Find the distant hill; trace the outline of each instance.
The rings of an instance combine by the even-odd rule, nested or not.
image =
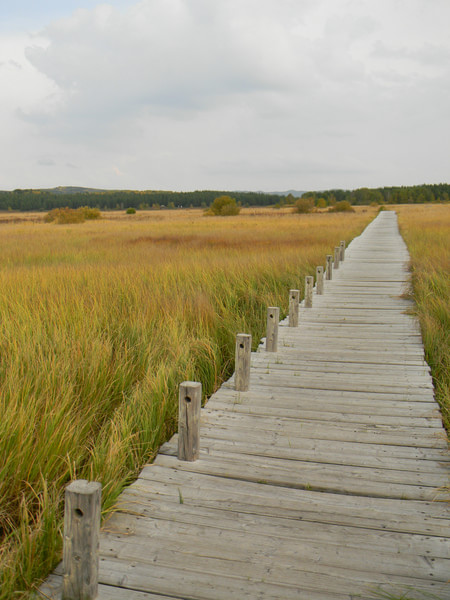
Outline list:
[[[84,187],[74,186],[59,186],[54,188],[45,188],[40,190],[40,191],[58,194],[67,194],[88,193],[103,193],[113,191],[111,190],[101,189]]]
[[[287,196],[290,194],[296,198],[300,198],[305,191],[293,190],[287,190],[289,191],[273,192],[270,193],[281,196]]]

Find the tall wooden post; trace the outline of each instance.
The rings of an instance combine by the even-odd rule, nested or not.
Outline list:
[[[289,327],[298,327],[299,315],[299,304],[300,294],[299,290],[290,290],[289,295]]]
[[[316,291],[317,295],[321,295],[323,294],[324,284],[324,270],[323,266],[317,266],[316,269]]]
[[[345,245],[346,247],[345,241],[341,241],[340,244],[340,261],[344,261],[345,259]]]
[[[179,412],[178,435],[178,459],[185,461],[194,461],[199,457],[200,437],[200,420],[202,389],[201,383],[188,381],[182,383],[179,388]]]
[[[94,600],[98,595],[99,543],[99,538],[101,514],[101,493],[102,485],[98,482],[89,482],[85,480],[76,480],[67,486],[65,492],[64,536],[63,555],[63,581],[62,600]]]
[[[312,308],[313,298],[313,290],[314,278],[311,276],[306,276],[305,279],[305,296],[304,307],[307,308]]]
[[[249,389],[250,379],[251,351],[252,337],[250,334],[239,333],[236,337],[235,360],[235,389],[238,391],[246,391]]]
[[[326,280],[332,280],[333,264],[333,256],[331,255],[327,255],[326,258],[327,263],[326,270]]]
[[[279,307],[269,307],[267,311],[267,320],[266,343],[266,351],[271,352],[276,352],[278,344],[278,336],[279,314],[280,310]]]
[[[338,269],[339,267],[340,248],[341,247],[335,247],[334,254],[334,269]]]

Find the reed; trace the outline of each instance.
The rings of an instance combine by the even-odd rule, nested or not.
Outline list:
[[[426,357],[432,373],[436,397],[441,409],[444,425],[450,435],[450,278],[450,205],[446,204],[397,206],[400,228],[411,255],[411,279],[413,296],[415,301],[415,312],[420,322]]]
[[[177,414],[177,389],[182,381],[202,381],[204,395],[210,395],[233,370],[236,332],[251,332],[255,346],[264,334],[266,306],[281,306],[285,316],[289,289],[301,289],[305,275],[311,275],[340,240],[350,241],[375,215],[371,209],[349,214],[294,215],[283,211],[247,209],[234,218],[203,217],[201,211],[165,211],[108,218],[83,224],[57,225],[29,221],[3,225],[0,246],[0,369],[1,407],[0,438],[0,599],[25,597],[39,578],[44,577],[60,558],[62,488],[70,479],[81,478],[100,481],[103,486],[103,511],[108,513],[122,488],[133,479],[175,429]]]

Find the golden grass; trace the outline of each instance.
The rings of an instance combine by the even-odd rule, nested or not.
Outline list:
[[[178,384],[184,380],[201,380],[208,395],[232,372],[235,334],[241,331],[252,333],[256,345],[264,333],[265,312],[268,305],[287,307],[289,288],[304,288],[304,275],[313,273],[340,240],[350,241],[374,217],[374,208],[350,214],[313,214],[303,216],[284,211],[248,209],[235,218],[202,217],[202,210],[146,212],[128,216],[108,213],[103,220],[70,225],[45,224],[33,221],[3,225],[0,246],[0,381],[1,394],[0,445],[0,599],[19,597],[54,566],[60,552],[60,514],[62,489],[68,480],[78,477],[102,481],[105,512],[110,509],[121,488],[136,475],[175,428]]]
[[[440,405],[444,423],[448,432],[450,432],[450,204],[427,205],[400,205],[395,207],[399,217],[399,225],[411,256],[412,286],[416,306],[415,310],[420,321],[425,351],[426,359],[431,368],[435,388],[436,398]]]

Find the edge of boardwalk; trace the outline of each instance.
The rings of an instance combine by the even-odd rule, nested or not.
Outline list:
[[[150,599],[231,600],[235,598],[332,600],[376,597],[377,590],[407,592],[408,599],[431,593],[444,600],[450,598],[449,573],[450,523],[447,504],[441,501],[436,489],[445,484],[450,460],[417,322],[407,312],[410,302],[401,296],[408,279],[406,247],[399,234],[394,213],[382,212],[349,246],[344,263],[325,286],[324,296],[314,295],[313,309],[301,307],[299,328],[290,328],[286,320],[281,323],[278,352],[268,354],[261,348],[252,355],[250,391],[234,392],[234,377],[224,384],[202,410],[200,459],[192,463],[177,460],[177,435],[164,445],[154,463],[145,467],[138,480],[121,494],[117,512],[105,523],[100,543],[100,599]],[[58,597],[61,580],[58,570],[41,590],[49,597]]]

